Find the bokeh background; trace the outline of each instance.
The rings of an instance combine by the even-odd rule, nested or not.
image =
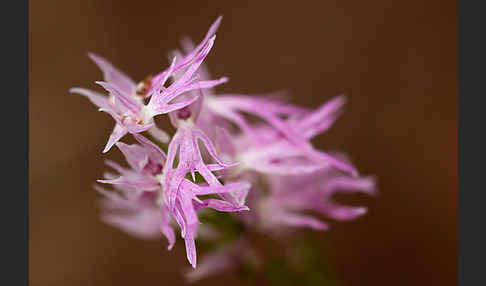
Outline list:
[[[75,86],[95,88],[94,80],[101,80],[101,73],[87,57],[88,50],[103,55],[138,81],[165,66],[167,52],[176,47],[181,36],[187,35],[197,42],[201,39],[212,21],[220,14],[225,15],[215,45],[207,61],[214,76],[229,76],[231,81],[217,90],[256,93],[288,88],[295,94],[292,102],[311,107],[343,92],[349,100],[345,113],[330,131],[316,140],[315,145],[328,150],[343,150],[349,153],[363,174],[377,174],[380,194],[376,199],[368,200],[369,214],[355,222],[334,224],[330,232],[314,233],[324,248],[323,267],[332,272],[339,285],[456,285],[457,278],[457,1],[447,0],[353,1],[347,0],[293,1],[168,1],[32,0],[30,4],[30,175],[30,281],[32,286],[51,285],[185,285],[180,271],[188,266],[182,244],[167,253],[165,241],[140,241],[103,224],[98,220],[97,193],[90,187],[105,169],[103,158],[122,158],[115,148],[106,157],[100,153],[113,126],[112,118],[98,111],[82,96],[68,94],[68,88]],[[230,273],[203,281],[199,285],[240,285],[237,277]]]

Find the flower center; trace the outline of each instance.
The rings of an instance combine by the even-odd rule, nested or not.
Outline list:
[[[177,115],[178,119],[186,120],[187,119],[191,116],[191,112],[188,107],[185,107],[177,111]]]

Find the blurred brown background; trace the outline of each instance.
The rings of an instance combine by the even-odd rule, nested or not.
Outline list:
[[[289,87],[295,94],[293,102],[312,107],[339,93],[347,93],[349,101],[344,115],[328,133],[319,137],[314,144],[325,149],[341,149],[350,154],[363,174],[376,174],[379,179],[380,196],[369,202],[370,213],[356,222],[337,224],[328,233],[316,233],[328,250],[325,256],[340,285],[455,285],[457,280],[457,12],[456,1],[325,0],[312,2],[300,1],[167,1],[32,0],[30,11],[30,285],[185,285],[180,273],[187,264],[183,247],[179,244],[172,252],[166,252],[166,241],[145,242],[132,238],[101,223],[98,218],[97,195],[90,186],[104,171],[103,158],[121,158],[115,148],[106,157],[100,153],[114,124],[110,116],[98,112],[84,97],[68,94],[68,88],[75,86],[95,88],[94,81],[101,79],[101,73],[87,57],[88,50],[104,56],[137,80],[167,65],[166,53],[177,45],[180,36],[187,35],[197,41],[201,40],[211,22],[220,14],[225,15],[215,46],[207,61],[214,76],[228,75],[231,81],[218,90],[254,93]],[[234,275],[228,274],[203,281],[200,285],[219,285],[238,282]]]

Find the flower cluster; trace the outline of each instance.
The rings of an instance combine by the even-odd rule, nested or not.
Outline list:
[[[187,39],[182,42],[182,49],[173,52],[168,67],[154,76],[149,76],[138,84],[103,58],[93,54],[88,55],[102,71],[104,80],[95,82],[107,91],[107,95],[81,88],[71,88],[71,92],[85,96],[102,111],[114,118],[115,126],[103,151],[108,152],[114,145],[122,152],[128,163],[128,169],[110,161],[105,162],[117,173],[107,172],[99,183],[113,185],[110,191],[96,184],[95,189],[103,195],[103,221],[139,238],[150,239],[166,236],[169,251],[176,242],[174,227],[178,226],[185,243],[188,262],[196,269],[196,253],[195,238],[204,234],[198,213],[211,209],[221,212],[232,212],[234,218],[253,231],[274,234],[287,229],[306,228],[325,230],[329,226],[318,217],[324,215],[337,220],[350,220],[364,214],[367,208],[340,205],[332,201],[332,195],[337,192],[360,192],[371,194],[375,191],[374,178],[360,176],[357,170],[344,155],[324,152],[315,148],[310,141],[316,136],[328,130],[341,113],[345,100],[342,95],[332,99],[315,110],[295,106],[283,100],[285,92],[262,95],[216,94],[213,88],[228,81],[226,77],[213,80],[203,62],[213,47],[221,16],[212,25],[202,41],[197,46]],[[233,256],[244,257],[243,252],[250,253],[251,246],[244,240],[245,233],[234,243],[209,255],[189,277],[194,280],[215,271],[237,265]],[[171,136],[155,125],[154,117],[167,115],[176,131]],[[129,145],[119,140],[130,133],[137,143]]]

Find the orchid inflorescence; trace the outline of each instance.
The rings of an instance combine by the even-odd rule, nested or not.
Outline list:
[[[334,193],[359,193],[372,194],[376,191],[373,177],[361,177],[356,169],[344,155],[324,152],[316,149],[310,141],[316,136],[328,130],[341,113],[346,98],[337,96],[314,110],[293,105],[282,100],[282,92],[264,95],[216,94],[213,88],[228,81],[226,77],[213,80],[203,62],[214,45],[217,30],[223,18],[219,17],[212,25],[202,41],[197,46],[187,39],[182,42],[182,50],[173,51],[168,67],[157,75],[148,77],[138,84],[103,58],[94,54],[88,55],[102,71],[104,80],[95,82],[107,91],[108,95],[81,88],[72,88],[70,92],[84,95],[102,111],[112,116],[115,121],[115,126],[103,151],[107,152],[115,145],[122,152],[130,167],[123,167],[112,161],[106,164],[118,173],[107,172],[99,183],[114,185],[111,191],[96,185],[95,189],[103,195],[103,221],[139,238],[150,239],[165,236],[168,241],[168,250],[172,249],[176,240],[174,226],[178,226],[186,248],[187,258],[192,266],[196,268],[195,237],[209,235],[197,215],[211,209],[221,212],[231,212],[233,218],[249,229],[267,234],[276,234],[289,229],[308,228],[325,231],[329,226],[315,215],[323,215],[338,220],[351,220],[366,213],[366,208],[338,204],[331,199]],[[200,266],[188,275],[189,280],[197,280],[215,271],[236,266],[250,252],[251,244],[246,240],[244,231],[231,243],[207,255]],[[154,117],[167,114],[176,132],[171,136],[155,125]],[[119,140],[130,133],[138,143],[129,145]]]

